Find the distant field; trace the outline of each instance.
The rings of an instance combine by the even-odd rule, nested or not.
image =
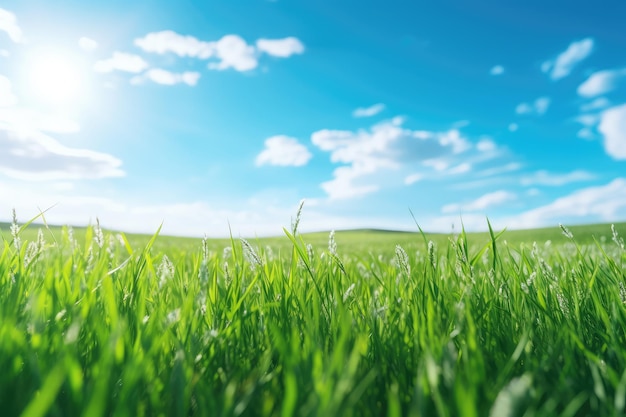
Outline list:
[[[350,253],[359,253],[382,250],[393,251],[396,244],[424,246],[423,239],[416,226],[415,232],[403,232],[371,229],[363,230],[340,230],[335,232],[336,240],[343,246],[342,251]],[[555,243],[563,243],[567,241],[560,228],[556,224],[554,227],[524,230],[506,230],[500,239],[516,245],[523,243],[530,244],[534,241],[541,242],[551,241]],[[593,243],[594,239],[607,241],[611,239],[611,224],[593,224],[589,225],[568,226],[576,238],[577,242],[582,244]],[[166,251],[171,250],[184,252],[197,249],[201,238],[162,236],[153,244],[156,251]],[[291,243],[281,230],[277,230],[276,237],[255,238],[246,236],[246,239],[261,246],[271,246],[274,250],[291,249]],[[58,225],[50,226],[48,230],[41,224],[34,223],[23,231],[24,239],[31,240],[35,239],[39,228],[44,230],[47,237],[54,236],[59,238],[62,234],[63,227]],[[316,247],[325,247],[328,243],[329,231],[302,234],[305,241]],[[231,240],[227,238],[208,238],[209,249],[218,251],[231,244]],[[472,244],[482,244],[490,239],[488,231],[479,233],[467,233],[468,239]],[[128,233],[127,238],[133,245],[142,246],[146,244],[152,236]],[[452,234],[430,233],[426,232],[427,238],[439,244],[446,244]],[[79,241],[84,239],[86,227],[73,227],[73,232]],[[5,239],[10,237],[9,230],[10,224],[0,222],[0,232]],[[616,230],[624,236],[626,233],[626,222],[615,223]],[[235,241],[239,241],[239,236],[234,236]]]
[[[287,233],[282,237],[246,240],[181,238],[110,233],[95,227],[71,229],[33,225],[17,233],[17,227],[0,223],[0,411],[8,416],[401,416],[624,416],[626,395],[626,223],[599,225],[470,234],[423,234],[365,230],[307,234]]]

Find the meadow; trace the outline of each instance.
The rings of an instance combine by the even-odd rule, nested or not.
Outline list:
[[[364,231],[299,234],[296,223],[279,238],[251,239],[193,239],[132,235],[102,230],[98,224],[84,229],[11,224],[0,225],[0,410],[6,416],[402,416],[622,416],[626,405],[626,224],[552,228],[527,231],[494,231],[472,234],[459,230],[453,235]]]

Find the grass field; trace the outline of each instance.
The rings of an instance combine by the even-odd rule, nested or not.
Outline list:
[[[621,416],[626,408],[626,224],[533,230],[451,235],[359,231],[301,235],[292,229],[281,238],[213,240],[136,236],[102,231],[97,225],[85,229],[47,228],[31,225],[25,228],[1,224],[0,272],[0,410],[6,416],[403,416]]]

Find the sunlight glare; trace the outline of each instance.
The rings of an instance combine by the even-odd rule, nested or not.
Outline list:
[[[26,68],[26,81],[32,96],[40,101],[59,105],[76,104],[80,101],[84,101],[86,92],[86,72],[79,58],[61,51],[47,50],[33,56]]]

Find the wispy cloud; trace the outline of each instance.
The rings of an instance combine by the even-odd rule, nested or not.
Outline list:
[[[256,42],[257,51],[258,50],[272,56],[284,58],[290,57],[291,55],[304,53],[305,48],[302,42],[298,39],[294,37],[289,37],[281,39],[258,39]]]
[[[477,150],[481,152],[491,152],[495,151],[497,147],[495,143],[490,139],[481,139],[476,145]]]
[[[352,114],[354,118],[355,117],[359,118],[366,117],[370,117],[380,113],[385,109],[385,105],[382,103],[378,103],[368,107],[360,107],[354,110]]]
[[[620,220],[626,217],[626,178],[617,178],[605,185],[589,187],[574,192],[566,196],[557,199],[551,203],[525,212],[520,215],[510,219],[508,223],[514,225],[518,228],[538,227],[553,224],[557,222],[566,223],[575,219],[587,221],[604,222]]]
[[[500,75],[504,73],[505,71],[504,67],[500,65],[497,65],[493,67],[489,71],[491,75]]]
[[[6,77],[0,74],[0,107],[11,107],[17,105],[17,98],[14,94],[12,90],[12,84],[10,80]]]
[[[585,126],[579,130],[577,134],[577,137],[588,140],[594,138],[595,136],[593,129],[600,121],[600,115],[587,113],[588,114],[582,114],[575,119],[579,123]]]
[[[600,117],[598,114],[582,114],[576,118],[576,121],[586,126],[592,126],[596,125],[599,121]]]
[[[405,185],[410,185],[415,183],[423,179],[423,174],[418,173],[414,173],[405,177],[404,182]]]
[[[600,123],[598,127],[599,132],[604,136],[604,147],[607,154],[617,160],[626,160],[626,104],[625,104],[605,110],[602,114]]]
[[[583,97],[593,97],[607,93],[617,88],[620,83],[626,81],[626,68],[620,68],[622,69],[610,70],[604,70],[593,73],[590,77],[579,86],[577,90],[578,94]]]
[[[6,33],[13,42],[18,43],[23,42],[23,34],[21,29],[18,24],[15,14],[5,9],[0,8],[0,31]]]
[[[58,114],[51,114],[43,113],[34,109],[21,107],[0,107],[0,122],[14,129],[23,130],[35,129],[35,130],[53,133],[73,133],[80,130],[79,124],[75,121]]]
[[[585,103],[580,106],[580,110],[584,112],[592,111],[594,110],[603,109],[610,106],[610,102],[607,98],[603,97],[599,97],[590,102]]]
[[[591,38],[586,38],[579,41],[572,42],[566,50],[560,54],[554,59],[545,61],[541,68],[544,73],[549,73],[550,78],[553,80],[557,80],[565,77],[569,75],[576,65],[589,56],[593,50],[594,44],[594,40]]]
[[[283,166],[293,166],[297,167],[306,165],[312,156],[308,149],[295,138],[281,135],[271,137],[265,140],[265,149],[256,157],[256,166],[268,165]]]
[[[442,213],[471,212],[482,211],[494,206],[499,205],[517,198],[516,194],[503,190],[488,193],[470,202],[461,204],[461,203],[448,204],[442,207]]]
[[[476,174],[482,177],[491,177],[500,176],[503,174],[516,171],[522,168],[522,164],[515,162],[511,162],[502,166],[498,166],[480,171]]]
[[[469,163],[465,162],[463,162],[449,169],[447,173],[451,175],[455,175],[467,173],[471,171],[473,166]]]
[[[523,176],[520,180],[520,183],[525,186],[537,185],[552,186],[561,186],[569,183],[592,180],[595,176],[587,171],[581,170],[577,170],[564,174],[555,174],[544,170],[540,170],[530,175]]]
[[[587,127],[585,127],[580,129],[577,133],[577,137],[582,138],[580,139],[590,140],[594,139],[596,136],[591,128]]]
[[[542,115],[546,113],[551,101],[549,97],[539,97],[532,103],[525,102],[521,103],[516,107],[515,112],[520,115],[527,114]]]
[[[12,178],[28,180],[54,180],[77,179],[91,179],[109,177],[117,177],[125,175],[121,168],[121,161],[110,155],[89,150],[69,148],[63,145],[51,137],[36,131],[16,130],[0,128],[0,147],[3,151],[0,155],[0,172]]]
[[[149,67],[149,64],[141,57],[137,55],[115,51],[112,56],[113,57],[103,60],[97,61],[94,66],[95,71],[105,73],[111,72],[115,70],[133,73],[140,73]]]
[[[176,73],[158,68],[153,68],[140,75],[136,76],[131,79],[131,84],[140,84],[148,80],[158,84],[170,86],[183,83],[189,86],[195,86],[201,76],[199,72],[190,72]]]
[[[96,50],[98,47],[98,42],[88,37],[83,37],[79,38],[78,43],[79,47],[84,50],[90,52]]]

